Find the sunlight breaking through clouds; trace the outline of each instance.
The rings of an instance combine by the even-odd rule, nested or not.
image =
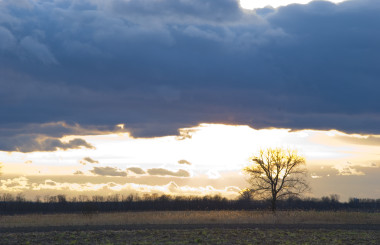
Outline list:
[[[112,192],[131,191],[206,194],[247,187],[241,169],[250,163],[250,157],[262,148],[279,147],[295,149],[306,158],[309,175],[316,196],[332,191],[342,196],[361,195],[378,198],[380,174],[380,116],[378,94],[380,88],[378,67],[380,8],[380,0],[184,0],[53,0],[0,0],[0,112],[0,135],[1,187],[16,193],[25,189],[47,193],[94,191]]]
[[[178,130],[178,134],[186,137],[176,135],[148,138],[135,138],[128,132],[124,132],[95,135],[80,135],[83,139],[95,148],[85,148],[38,152],[0,152],[3,165],[4,180],[1,181],[1,190],[16,192],[24,191],[61,192],[86,192],[100,191],[105,193],[114,191],[145,192],[156,191],[169,194],[186,194],[203,195],[207,193],[216,193],[232,196],[231,192],[224,190],[229,186],[243,189],[246,184],[240,169],[250,163],[250,157],[261,149],[269,147],[279,147],[297,149],[300,154],[306,157],[307,167],[310,171],[309,179],[320,186],[324,183],[333,182],[340,178],[373,178],[380,169],[380,144],[379,135],[348,134],[337,130],[303,130],[293,131],[289,129],[279,128],[257,129],[243,125],[201,124],[197,126]],[[41,183],[30,183],[29,178],[45,178]],[[315,193],[323,193],[323,190],[314,187]],[[75,134],[61,139],[76,138]],[[5,177],[14,175],[23,177]],[[87,183],[80,183],[86,179]]]
[[[190,172],[196,175],[204,174],[216,178],[222,171],[238,171],[248,163],[250,156],[262,148],[273,147],[281,147],[298,149],[307,159],[309,165],[338,165],[350,161],[356,165],[369,166],[380,159],[376,153],[380,148],[379,135],[370,135],[348,134],[334,130],[306,130],[292,131],[288,129],[275,128],[269,129],[255,129],[245,125],[238,126],[218,124],[201,124],[186,130],[192,134],[178,141],[178,136],[169,136],[149,138],[135,138],[127,132],[115,133],[100,135],[81,135],[83,139],[95,147],[64,150],[31,152],[14,152],[10,154],[0,152],[4,166],[4,171],[8,173],[28,174],[37,173],[53,174],[84,173],[102,173],[107,170],[110,175],[124,175],[128,172],[136,174],[149,173],[176,176],[188,176]],[[76,138],[75,134],[64,138]],[[185,129],[179,129],[181,135]]]

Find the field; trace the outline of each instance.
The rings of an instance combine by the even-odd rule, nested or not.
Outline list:
[[[350,212],[324,212],[304,211],[278,212],[275,216],[272,212],[252,211],[180,211],[178,212],[128,212],[124,213],[76,214],[36,215],[12,216],[0,216],[0,244],[7,244],[379,244],[380,238],[380,213]]]

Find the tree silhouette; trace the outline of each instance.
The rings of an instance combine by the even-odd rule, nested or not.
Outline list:
[[[272,211],[276,211],[277,205],[277,200],[287,197],[294,196],[298,196],[309,189],[309,188],[305,179],[306,175],[305,159],[297,154],[297,152],[293,150],[287,150],[280,148],[269,148],[265,150],[260,150],[259,154],[252,157],[253,164],[243,169],[243,170],[249,177],[248,182],[252,185],[250,189],[255,197],[267,198],[271,200],[271,207]]]

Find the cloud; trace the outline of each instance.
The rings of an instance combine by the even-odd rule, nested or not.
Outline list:
[[[11,49],[16,44],[16,40],[12,33],[7,29],[1,26],[0,27],[0,38],[2,41],[0,45],[0,51],[5,51]]]
[[[89,157],[87,157],[83,158],[81,161],[80,159],[80,164],[85,165],[88,163],[93,164],[98,164],[99,162],[100,161],[93,160],[93,159]]]
[[[90,176],[76,176],[75,179],[86,180],[78,182],[68,179],[63,182],[61,177],[55,180],[53,176],[47,179],[44,177],[36,179],[23,177],[19,178],[12,178],[4,180],[0,180],[0,190],[4,192],[21,192],[29,199],[33,199],[37,196],[52,195],[65,195],[69,197],[82,195],[87,195],[91,196],[96,195],[100,195],[104,196],[116,194],[129,195],[138,193],[139,195],[156,193],[160,194],[181,195],[193,195],[212,195],[219,194],[226,197],[235,198],[238,194],[239,187],[230,186],[223,188],[215,188],[209,185],[207,186],[198,186],[180,185],[173,181],[161,185],[157,184],[131,183],[125,183],[125,179],[122,183],[116,181],[114,182],[104,181],[105,179],[97,183],[92,182]],[[97,179],[102,177],[96,177]]]
[[[314,179],[325,179],[328,177],[332,178],[330,177],[336,178],[336,176],[361,176],[370,175],[372,171],[379,167],[376,165],[370,164],[366,166],[362,166],[354,164],[350,162],[346,162],[344,163],[337,163],[333,165],[316,168],[315,167],[310,170],[310,177]]]
[[[53,55],[46,46],[33,38],[34,37],[27,36],[20,41],[20,45],[33,56],[45,64],[57,64],[57,61]]]
[[[364,172],[357,169],[357,167],[361,167],[359,166],[354,166],[352,163],[348,162],[345,164],[341,164],[334,167],[339,171],[339,175],[349,176],[350,175],[365,175],[365,173]]]
[[[72,174],[77,175],[83,175],[84,173],[83,172],[78,170],[79,171],[76,171]]]
[[[7,133],[11,143],[2,143],[0,150],[14,150],[16,144],[13,138],[20,135],[17,130],[5,130],[18,128],[38,130],[38,125],[50,122],[67,122],[87,128],[110,128],[123,122],[136,137],[176,135],[178,128],[187,128],[203,122],[250,125],[256,128],[275,127],[298,129],[310,128],[321,129],[335,128],[342,131],[353,132],[380,133],[380,111],[377,92],[380,88],[378,81],[380,74],[377,65],[380,35],[377,30],[380,19],[380,2],[376,0],[348,1],[337,5],[324,1],[316,1],[303,5],[290,5],[261,16],[254,11],[242,11],[235,0],[156,1],[140,0],[125,1],[69,0],[65,2],[36,0],[17,5],[12,1],[0,1],[0,63],[0,111],[7,116],[0,118],[0,137]],[[180,134],[181,139],[192,135]]]
[[[192,165],[189,161],[185,160],[181,159],[183,160],[179,160],[178,162],[179,164]]]
[[[147,170],[147,173],[151,175],[167,176],[182,177],[190,177],[190,173],[188,171],[180,169],[181,170],[176,171],[176,172],[161,168],[152,168]]]
[[[320,169],[320,171],[311,172],[322,178],[310,178],[310,185],[312,189],[312,194],[317,197],[325,196],[329,194],[339,194],[343,200],[348,200],[349,197],[355,197],[364,198],[372,195],[375,199],[374,193],[380,193],[380,189],[376,188],[378,185],[378,176],[380,172],[380,167],[362,167],[351,164],[353,166],[347,166],[347,163],[342,165],[347,169],[341,168],[337,169],[332,167],[325,167],[325,169]]]
[[[90,172],[96,175],[107,176],[119,176],[123,177],[127,176],[127,173],[116,168],[110,167],[94,167],[92,171],[91,169]]]
[[[193,135],[197,130],[198,129],[190,128],[181,128],[177,130],[179,135],[175,138],[178,140],[180,140],[191,139]]]
[[[108,134],[112,132],[124,132],[124,130],[116,127],[95,127],[89,126],[85,128],[82,127],[77,124],[68,124],[64,122],[53,122],[55,123],[31,124],[21,124],[8,125],[5,127],[0,127],[0,136],[2,140],[0,143],[0,150],[7,151],[19,151],[23,152],[42,151],[55,151],[59,149],[65,150],[70,149],[77,149],[82,147],[91,149],[95,149],[92,145],[79,137],[68,141],[69,142],[62,141],[62,137],[66,135],[74,135],[78,136],[85,135],[95,135]]]
[[[94,149],[94,147],[83,139],[77,138],[67,141],[69,142],[64,142],[59,139],[55,138],[42,138],[38,136],[33,135],[27,136],[29,135],[25,135],[12,138],[15,142],[6,142],[2,144],[0,142],[0,146],[3,150],[12,151],[26,152],[43,151],[52,151],[74,149],[78,149],[83,148]]]
[[[212,0],[175,1],[175,0],[156,1],[142,0],[133,0],[129,1],[114,1],[111,5],[116,12],[125,15],[130,15],[134,17],[139,17],[144,16],[147,18],[151,17],[156,18],[162,18],[166,21],[174,21],[171,19],[191,21],[197,21],[201,19],[205,21],[218,22],[230,21],[238,18],[241,13],[239,7],[238,1],[232,0],[221,0],[217,2]]]
[[[137,167],[131,167],[127,169],[127,170],[132,172],[136,174],[140,174],[139,175],[147,173],[142,169]]]
[[[58,184],[56,182],[49,179],[50,180],[45,180],[45,185],[50,186],[55,186]]]
[[[29,187],[28,179],[25,177],[16,177],[18,178],[0,180],[1,186],[0,185],[0,190],[7,191],[20,191]]]
[[[214,170],[210,170],[206,172],[208,173],[207,174],[208,178],[213,179],[219,179],[221,176],[219,172]]]
[[[338,136],[335,136],[339,139],[338,140],[348,143],[360,145],[376,146],[380,145],[380,137],[378,136],[364,136],[346,135],[342,135]]]
[[[320,178],[322,178],[322,176],[315,175],[311,175],[311,178],[315,179]]]

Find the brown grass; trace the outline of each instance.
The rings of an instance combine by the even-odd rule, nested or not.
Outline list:
[[[26,227],[49,226],[68,226],[91,225],[112,225],[135,224],[380,224],[380,213],[350,212],[335,212],[329,211],[325,212],[313,211],[280,211],[275,214],[271,212],[259,211],[155,211],[153,212],[135,212],[113,213],[102,213],[90,215],[76,214],[63,214],[43,215],[39,214],[27,215],[5,216],[0,216],[0,228],[5,227]]]

